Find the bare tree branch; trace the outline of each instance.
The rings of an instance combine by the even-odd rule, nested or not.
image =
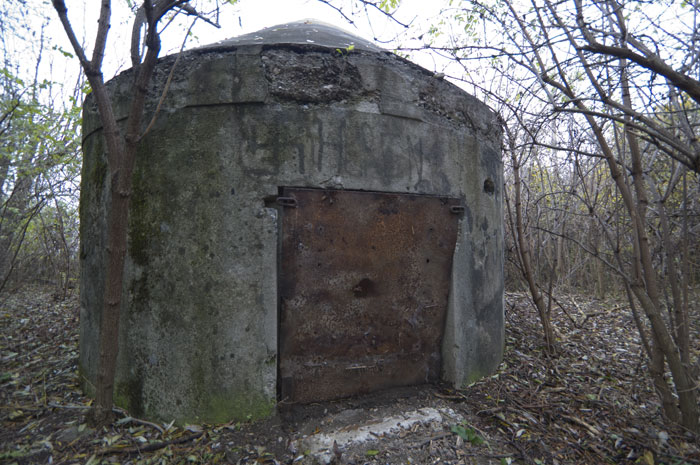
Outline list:
[[[700,81],[693,79],[688,75],[677,72],[669,66],[657,56],[644,56],[636,53],[626,48],[617,47],[605,45],[595,42],[580,47],[580,49],[589,52],[607,55],[612,57],[628,59],[649,70],[665,77],[674,85],[688,94],[695,101],[700,104]]]

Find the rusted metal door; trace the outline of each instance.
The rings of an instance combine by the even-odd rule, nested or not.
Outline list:
[[[458,223],[460,207],[457,199],[402,194],[314,189],[284,188],[279,203],[283,206],[280,285],[281,302],[279,363],[281,399],[303,402],[333,399],[390,387],[435,381],[439,377],[441,362],[441,344]]]

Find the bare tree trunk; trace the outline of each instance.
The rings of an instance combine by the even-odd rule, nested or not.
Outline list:
[[[113,112],[111,99],[107,91],[101,71],[107,37],[110,26],[111,0],[102,0],[92,59],[88,59],[83,48],[77,39],[68,18],[64,0],[53,0],[53,5],[84,70],[92,89],[102,125],[102,133],[107,146],[111,198],[109,206],[107,230],[107,265],[102,314],[100,326],[99,363],[96,387],[96,397],[91,420],[95,424],[104,424],[112,418],[114,382],[119,345],[119,326],[124,266],[127,244],[127,229],[132,180],[137,148],[140,141],[146,92],[154,71],[160,49],[160,40],[155,26],[165,14],[176,7],[186,8],[186,0],[146,0],[137,14],[135,30],[137,35],[145,24],[145,38],[146,52],[142,61],[139,53],[131,53],[135,79],[132,88],[132,99],[127,119],[125,136],[122,135]],[[140,37],[133,37],[131,42],[140,41]]]
[[[532,266],[532,262],[529,243],[524,232],[521,192],[520,163],[514,150],[511,147],[511,156],[513,171],[513,181],[515,216],[515,228],[513,232],[515,240],[517,244],[518,256],[521,265],[521,269],[523,276],[528,284],[528,287],[542,324],[544,336],[545,348],[548,353],[553,354],[556,352],[555,338],[554,333],[546,306],[542,295],[538,287]]]
[[[628,124],[625,124],[625,134],[628,142],[632,165],[633,184],[637,200],[636,205],[636,223],[634,224],[639,243],[639,262],[635,261],[641,268],[642,280],[638,272],[632,288],[651,321],[654,336],[654,343],[652,347],[652,360],[653,370],[663,369],[665,355],[668,359],[669,365],[677,387],[682,425],[693,431],[697,431],[699,414],[695,391],[695,385],[681,359],[683,348],[675,345],[669,336],[661,316],[661,302],[656,275],[651,256],[651,249],[647,233],[646,218],[648,203],[642,165],[642,156],[637,137]],[[624,104],[631,107],[631,101],[626,59],[620,59],[620,80],[622,87],[622,99]],[[666,404],[666,396],[661,395],[667,415],[674,421],[675,409]],[[615,14],[622,28],[623,22],[622,9],[613,4]],[[664,219],[663,204],[661,206],[662,224]],[[625,45],[623,36],[621,45]],[[681,320],[686,319],[681,315]]]
[[[655,203],[658,214],[660,225],[660,235],[666,257],[666,264],[668,269],[666,278],[671,288],[671,301],[668,305],[673,337],[679,349],[682,362],[687,365],[690,361],[690,343],[688,313],[688,309],[682,296],[681,288],[683,275],[679,272],[672,254],[678,248],[672,243],[671,236],[671,228],[666,210],[665,201],[660,195]]]
[[[144,62],[138,67],[134,85],[134,93],[128,120],[124,148],[118,159],[110,163],[111,195],[109,210],[107,232],[107,266],[104,301],[102,314],[100,338],[100,361],[96,386],[95,419],[97,423],[108,421],[111,417],[116,366],[119,347],[119,325],[124,268],[127,246],[127,233],[130,198],[132,190],[133,172],[138,144],[140,140],[141,124],[147,87],[153,73],[160,47],[157,36],[153,35]]]

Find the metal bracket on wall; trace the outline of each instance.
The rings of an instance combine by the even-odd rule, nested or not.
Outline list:
[[[276,200],[277,204],[283,207],[296,208],[298,204],[297,200],[293,197],[278,197]]]

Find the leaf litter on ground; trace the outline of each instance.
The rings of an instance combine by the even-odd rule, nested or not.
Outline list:
[[[110,427],[95,431],[84,423],[91,401],[80,393],[78,358],[79,305],[76,294],[64,301],[54,299],[50,288],[31,287],[0,299],[0,463],[19,464],[45,463],[60,464],[267,464],[312,463],[311,459],[291,445],[303,434],[315,434],[326,414],[350,410],[366,411],[368,416],[381,412],[400,412],[430,406],[450,409],[464,419],[450,424],[415,427],[393,438],[382,438],[352,450],[337,450],[333,459],[337,464],[595,464],[600,463],[689,465],[700,464],[700,451],[697,438],[664,421],[646,372],[639,339],[628,311],[616,301],[601,301],[578,295],[558,296],[563,308],[554,309],[552,317],[558,336],[558,355],[550,356],[543,350],[537,317],[524,293],[507,294],[505,359],[497,373],[459,391],[443,386],[427,386],[308,406],[281,407],[278,417],[257,423],[235,422],[219,425],[177,425],[134,418],[117,408],[117,419]],[[692,316],[694,341],[700,338],[699,318]]]

